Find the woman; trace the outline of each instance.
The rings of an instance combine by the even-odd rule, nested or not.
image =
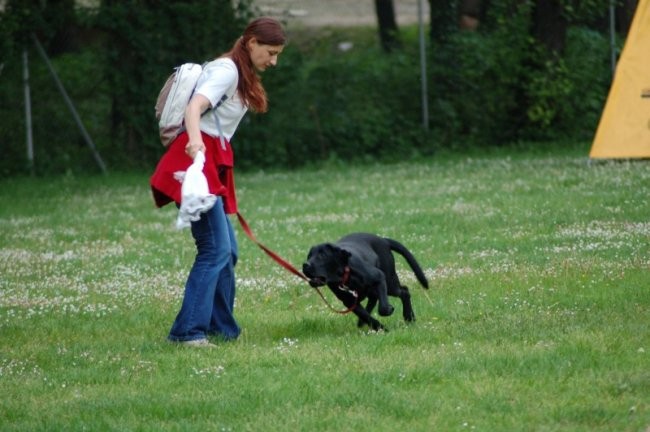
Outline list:
[[[169,341],[197,347],[212,347],[206,336],[214,335],[226,340],[234,340],[240,335],[240,329],[233,315],[235,292],[234,266],[237,260],[237,244],[232,226],[227,215],[237,213],[233,166],[233,153],[229,142],[247,110],[259,113],[267,112],[267,97],[258,74],[275,64],[287,40],[281,24],[274,19],[263,17],[252,21],[230,51],[206,65],[184,114],[185,131],[178,136],[161,159],[150,181],[156,205],[160,207],[174,201],[179,206],[181,199],[181,185],[178,174],[187,170],[197,152],[202,151],[206,159],[203,171],[207,179],[210,193],[218,196],[215,205],[190,226],[197,249],[197,254],[186,283],[182,305],[168,336]],[[216,107],[217,122],[212,111]]]

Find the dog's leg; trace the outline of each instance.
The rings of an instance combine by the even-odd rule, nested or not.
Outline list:
[[[415,321],[415,315],[412,306],[410,293],[407,286],[401,286],[401,288],[399,296],[401,300],[403,308],[403,317],[405,321],[410,322]]]
[[[361,327],[367,324],[371,329],[376,331],[381,330],[385,330],[382,324],[371,316],[370,314],[357,299],[349,293],[341,290],[335,285],[329,285],[330,290],[334,293],[337,298],[358,317],[358,326]]]
[[[369,314],[373,314],[372,313],[377,303],[377,298],[373,296],[370,296],[369,295],[367,304],[365,308]]]
[[[372,330],[377,331],[382,330],[387,331],[381,323],[377,320],[373,318],[363,306],[357,305],[353,311],[358,318],[358,326],[361,327],[366,323]]]
[[[377,298],[374,296],[370,296],[365,307],[367,314],[371,316],[374,309],[377,303]],[[368,323],[359,318],[358,323],[358,327],[362,327]]]
[[[394,311],[394,307],[388,302],[387,287],[385,278],[382,273],[381,277],[376,289],[378,295],[379,305],[379,315],[384,316],[390,316]]]

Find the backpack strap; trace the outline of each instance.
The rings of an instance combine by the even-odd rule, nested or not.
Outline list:
[[[220,121],[216,111],[228,97],[225,93],[217,104],[212,110],[213,117],[214,117],[222,148],[225,152],[226,148],[225,141],[222,130]]]
[[[218,115],[217,116],[216,110],[228,99],[228,95],[224,94],[213,109],[212,108],[212,112],[217,128],[222,148],[225,152],[226,149],[225,140]],[[203,70],[209,62],[208,60],[202,64]]]

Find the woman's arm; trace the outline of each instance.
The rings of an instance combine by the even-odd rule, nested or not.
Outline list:
[[[202,113],[211,107],[210,102],[207,97],[200,94],[194,94],[191,99],[186,109],[184,118],[185,126],[189,139],[185,149],[187,154],[193,159],[197,152],[201,151],[205,152],[205,146],[202,140],[200,128],[200,121]]]

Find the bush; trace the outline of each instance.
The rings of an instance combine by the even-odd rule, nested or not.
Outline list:
[[[382,159],[393,160],[426,151],[428,144],[422,131],[420,108],[420,81],[417,53],[407,51],[385,55],[375,43],[365,43],[363,38],[349,51],[340,51],[336,46],[346,36],[340,35],[318,46],[301,47],[290,44],[281,56],[278,68],[265,74],[264,81],[270,100],[270,110],[266,115],[249,117],[249,127],[240,128],[235,139],[240,166],[297,166],[330,159],[353,160]],[[319,52],[319,56],[311,56],[312,52]]]
[[[0,45],[3,62],[1,99],[14,102],[0,106],[0,127],[10,145],[0,165],[0,174],[5,175],[26,171],[28,164],[26,153],[22,150],[25,134],[21,54],[24,48],[29,55],[36,173],[52,173],[70,171],[98,171],[97,167],[46,67],[34,49],[30,32],[35,33],[46,48],[56,71],[75,105],[85,126],[110,170],[150,167],[163,151],[158,139],[153,107],[159,90],[174,66],[187,61],[203,62],[228,49],[248,20],[247,2],[239,2],[239,9],[233,9],[229,0],[209,0],[155,2],[154,7],[146,0],[104,1],[99,9],[77,9],[69,24],[87,41],[76,51],[73,43],[68,51],[60,52],[60,46],[52,43],[56,34],[42,17],[48,16],[48,2],[43,2],[46,6],[18,0],[0,16],[7,29],[14,29],[10,42]],[[207,22],[211,25],[187,25]]]
[[[131,0],[111,3],[102,7],[97,22],[109,39],[105,44],[106,58],[105,71],[112,100],[111,107],[111,148],[123,150],[124,157],[119,162],[129,167],[140,167],[149,165],[162,152],[153,115],[153,109],[159,90],[174,67],[185,62],[201,62],[213,59],[222,52],[228,50],[247,22],[248,14],[244,11],[238,15],[232,7],[230,0],[204,0],[157,2],[156,7],[141,8],[136,15],[133,10],[141,1]]]

